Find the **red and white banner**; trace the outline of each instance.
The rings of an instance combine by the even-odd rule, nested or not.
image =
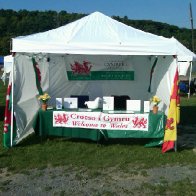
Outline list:
[[[53,126],[56,127],[63,127],[84,128],[95,129],[99,129],[126,130],[133,130],[148,131],[148,126],[149,122],[148,118],[148,114],[110,114],[99,112],[78,112],[58,111],[54,111],[53,114]]]

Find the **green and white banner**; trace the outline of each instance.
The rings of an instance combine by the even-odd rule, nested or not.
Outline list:
[[[148,120],[148,118],[149,114],[110,114],[99,112],[79,112],[57,111],[53,111],[53,127],[63,127],[84,128],[97,129],[118,130],[127,130],[148,131],[149,118]]]
[[[69,57],[65,59],[65,63],[67,72],[68,79],[71,80],[134,80],[134,72],[132,63],[129,60],[127,56],[94,56],[74,55],[70,55]]]

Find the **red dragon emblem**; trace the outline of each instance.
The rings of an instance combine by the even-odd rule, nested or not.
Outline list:
[[[68,120],[69,119],[67,115],[65,114],[60,115],[62,114],[60,114],[58,114],[54,116],[55,122],[57,124],[66,124],[66,123]]]
[[[92,67],[92,64],[91,63],[87,61],[83,61],[83,64],[80,63],[76,61],[74,61],[74,64],[69,64],[71,65],[71,69],[74,75],[75,74],[83,74],[87,75],[89,74]]]
[[[166,125],[166,129],[173,130],[174,130],[174,126],[171,125],[174,123],[174,119],[172,118],[168,118],[170,119],[167,119]]]
[[[133,127],[136,128],[136,127],[139,128],[146,128],[147,124],[147,119],[143,118],[139,119],[141,118],[135,117],[132,121],[133,123]]]

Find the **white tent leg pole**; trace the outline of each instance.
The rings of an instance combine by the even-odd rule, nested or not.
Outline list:
[[[178,136],[177,138],[178,134],[178,130],[177,121],[176,124],[176,140],[174,144],[174,151],[177,152],[177,146]],[[178,58],[176,58],[176,67],[179,74],[179,69]],[[177,100],[175,101],[177,102]],[[177,105],[177,103],[175,104]],[[178,82],[179,82],[179,81],[178,80]]]
[[[190,98],[190,86],[191,82],[192,70],[192,62],[190,62],[190,66],[191,64],[190,68],[189,81],[189,87],[188,98]]]
[[[11,127],[10,140],[11,140],[10,143],[12,148],[13,144],[13,122],[14,112],[13,103],[14,89],[14,60],[13,58],[12,67],[12,77],[11,78],[12,82],[11,99],[12,103],[11,108]]]

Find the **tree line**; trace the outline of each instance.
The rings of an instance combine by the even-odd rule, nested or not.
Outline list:
[[[69,13],[65,11],[58,12],[54,11],[33,11],[21,10],[17,11],[0,9],[0,55],[4,56],[10,54],[11,44],[11,39],[18,36],[23,36],[35,33],[47,31],[69,23],[86,16],[85,14],[75,13]],[[167,24],[165,23],[157,22],[149,20],[131,20],[126,16],[122,17],[116,16],[111,17],[125,24],[144,31],[169,38],[174,37],[180,41],[184,45],[192,51],[192,33],[191,29],[184,28],[180,28],[176,26]]]

